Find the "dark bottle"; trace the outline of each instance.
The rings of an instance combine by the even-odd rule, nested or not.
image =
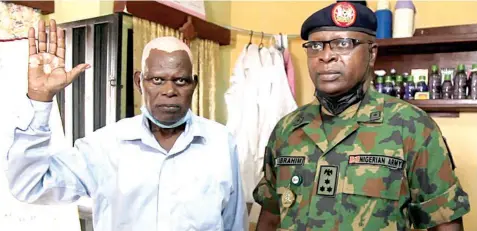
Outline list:
[[[395,93],[397,98],[402,99],[404,98],[404,94],[405,90],[403,84],[403,79],[401,75],[397,75],[394,87]]]
[[[429,77],[429,91],[430,99],[440,99],[442,98],[441,93],[442,95],[442,81],[440,73],[439,75],[439,70],[437,65],[432,65],[431,70],[431,74]]]
[[[454,94],[453,98],[456,99],[465,99],[467,94],[466,95],[467,85],[467,76],[465,72],[465,67],[463,64],[459,64],[458,66],[457,73],[455,77],[454,84]]]
[[[450,74],[446,74],[444,77],[444,80],[442,86],[442,99],[452,99],[453,97],[453,86],[451,80],[451,76]]]
[[[385,78],[383,93],[386,94],[393,96],[396,96],[394,88],[392,81],[392,77],[388,75]]]
[[[414,96],[416,91],[416,87],[414,81],[414,79],[412,75],[409,75],[407,79],[407,83],[405,88],[404,99],[406,100],[410,100],[414,99]]]
[[[403,72],[403,86],[406,87],[407,85],[409,75],[406,71],[404,74]]]
[[[429,90],[429,89],[425,81],[425,76],[419,76],[419,80],[416,86],[417,90],[415,91],[420,92],[428,92]]]
[[[393,86],[394,86],[396,78],[396,73],[397,73],[395,69],[391,69],[390,72],[390,74]]]
[[[469,78],[469,85],[468,83],[469,89],[469,98],[475,100],[477,99],[477,64],[473,64],[472,67],[472,71]]]
[[[383,76],[377,76],[376,80],[375,87],[377,91],[377,92],[384,93],[384,85]]]

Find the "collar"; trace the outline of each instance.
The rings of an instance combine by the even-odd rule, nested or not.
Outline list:
[[[305,106],[295,114],[285,121],[285,123],[292,123],[288,132],[290,133],[299,128],[303,129],[304,133],[319,147],[321,151],[325,154],[334,147],[359,128],[361,124],[365,123],[367,124],[372,123],[377,124],[382,123],[383,120],[384,98],[377,93],[374,89],[369,88],[361,101],[357,110],[353,114],[349,111],[344,113],[351,113],[344,116],[350,119],[343,120],[340,124],[334,125],[332,134],[326,134],[322,128],[323,120],[322,122],[321,109],[322,107],[317,98],[310,104]]]
[[[358,103],[359,105],[354,117],[356,117],[356,121],[360,123],[383,123],[384,97],[377,95],[379,94],[376,90],[372,88],[368,88],[362,100]],[[313,101],[309,104],[302,108],[301,112],[297,113],[293,117],[293,121],[292,130],[294,130],[305,125],[309,124],[315,120],[319,120],[321,125],[321,114],[322,106],[316,96]],[[349,110],[344,110],[340,115],[344,113],[349,113]]]
[[[117,125],[122,126],[118,129],[119,131],[119,139],[127,141],[136,140],[140,139],[144,140],[152,136],[150,129],[149,122],[146,116],[142,112],[141,114],[129,119],[123,121],[119,121]],[[190,120],[187,121],[183,136],[190,137],[191,142],[195,139],[201,139],[205,143],[207,140],[205,134],[205,130],[203,127],[203,123],[199,117],[193,113]],[[123,123],[123,125],[119,125]]]

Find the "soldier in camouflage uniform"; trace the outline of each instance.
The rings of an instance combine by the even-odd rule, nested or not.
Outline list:
[[[276,230],[403,231],[411,228],[450,231],[463,229],[461,217],[470,211],[468,196],[463,190],[455,174],[451,154],[437,124],[423,110],[396,98],[376,92],[369,84],[377,53],[377,45],[375,41],[376,19],[372,11],[363,4],[340,2],[331,5],[311,15],[303,24],[301,37],[308,41],[303,45],[307,53],[309,72],[316,89],[316,100],[298,109],[280,120],[271,135],[264,157],[264,177],[254,191],[254,199],[263,206],[257,226],[259,231]]]

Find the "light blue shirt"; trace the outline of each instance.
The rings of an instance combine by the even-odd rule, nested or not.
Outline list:
[[[149,130],[147,121],[143,115],[121,120],[98,130],[86,137],[75,141],[75,147],[49,154],[47,146],[51,135],[48,124],[52,103],[35,102],[25,98],[24,105],[19,105],[13,142],[7,154],[7,168],[6,173],[12,194],[20,201],[37,204],[55,204],[75,202],[82,196],[89,196],[94,200],[93,214],[94,230],[99,231],[185,231],[192,230],[209,231],[224,230],[239,231],[248,230],[247,212],[239,170],[236,144],[224,125],[194,115],[169,152],[162,148]]]

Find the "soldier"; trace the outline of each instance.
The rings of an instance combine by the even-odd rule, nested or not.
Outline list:
[[[301,38],[308,41],[302,45],[307,52],[309,73],[314,84],[316,100],[299,108],[279,121],[270,137],[264,160],[264,177],[254,191],[254,198],[262,207],[257,227],[259,231],[276,230],[328,230],[403,231],[411,228],[435,230],[463,230],[461,217],[470,211],[468,196],[463,190],[455,173],[451,155],[438,126],[423,110],[396,98],[379,93],[370,86],[374,65],[378,50],[375,38],[377,23],[373,12],[364,5],[347,2],[338,2],[318,11],[309,17],[302,26]]]

